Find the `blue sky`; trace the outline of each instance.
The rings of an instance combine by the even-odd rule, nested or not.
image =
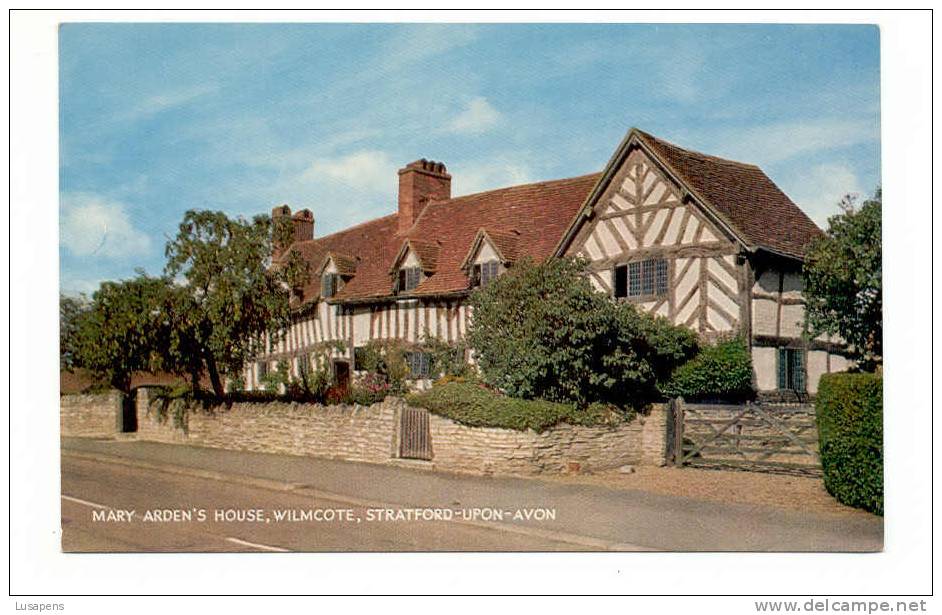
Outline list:
[[[282,203],[315,211],[317,236],[396,210],[397,168],[421,157],[444,161],[452,174],[454,195],[520,183],[600,171],[631,125],[686,147],[759,165],[822,227],[843,193],[870,193],[880,180],[879,31],[871,26],[702,25],[253,25],[67,24],[60,29],[60,286],[65,292],[92,292],[101,280],[130,277],[137,266],[158,274],[164,265],[164,246],[186,209],[203,208],[250,216]]]

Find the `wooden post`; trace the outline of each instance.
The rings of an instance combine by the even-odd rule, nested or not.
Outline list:
[[[684,451],[683,447],[684,413],[683,399],[679,397],[674,400],[674,440],[673,444],[674,456],[674,465],[677,467],[683,467]]]

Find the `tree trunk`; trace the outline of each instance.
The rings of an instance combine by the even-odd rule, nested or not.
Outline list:
[[[220,400],[224,399],[225,395],[225,391],[218,370],[214,357],[208,352],[205,359],[215,397]]]
[[[198,394],[200,389],[200,373],[199,369],[194,367],[190,372],[191,382],[191,387],[194,394]]]

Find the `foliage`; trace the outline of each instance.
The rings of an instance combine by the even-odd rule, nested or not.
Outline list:
[[[130,393],[131,375],[137,371],[157,371],[165,367],[163,354],[159,350],[169,336],[167,323],[161,316],[160,308],[172,291],[167,278],[149,277],[139,270],[136,278],[118,282],[104,282],[93,295],[91,307],[72,316],[68,343],[72,366],[88,368],[98,379],[125,393]]]
[[[588,279],[586,261],[571,259],[550,259],[540,264],[525,260],[517,264],[505,274],[472,294],[472,319],[469,326],[468,339],[484,381],[514,397],[574,403],[582,407],[595,401],[617,405],[642,405],[657,395],[656,382],[664,378],[694,351],[697,337],[688,329],[670,324],[667,320],[642,313],[628,302],[616,302],[595,291]]]
[[[228,394],[239,393],[244,392],[246,388],[245,383],[245,379],[242,373],[238,373],[230,377],[228,381]]]
[[[409,388],[407,380],[412,372],[404,356],[408,346],[403,341],[392,339],[394,340],[372,340],[358,349],[356,370],[380,375],[384,377],[389,386],[390,394],[404,394]]]
[[[290,322],[289,302],[291,291],[303,285],[309,275],[306,264],[296,251],[291,251],[282,263],[269,268],[271,252],[287,228],[283,220],[274,225],[268,216],[256,216],[250,221],[229,218],[221,212],[191,210],[185,213],[176,237],[166,245],[167,277],[186,280],[177,287],[172,302],[164,312],[172,333],[168,347],[169,357],[181,366],[193,371],[197,364],[206,368],[217,397],[223,397],[222,375],[238,374],[245,362],[267,350],[263,345],[266,337],[272,345],[281,338]]]
[[[807,254],[804,267],[805,287],[804,294],[807,304],[807,319],[813,335],[826,333],[840,337],[849,344],[854,357],[866,364],[876,364],[882,362],[883,317],[882,312],[882,257],[881,234],[882,191],[879,187],[873,196],[856,209],[853,197],[847,196],[842,202],[843,213],[829,218],[827,235],[812,243]]]
[[[659,387],[663,394],[668,397],[682,397],[689,401],[720,398],[729,401],[740,401],[751,397],[754,393],[752,385],[752,361],[748,346],[742,337],[719,340],[715,343],[702,347],[696,356],[675,370],[668,381]]]
[[[421,342],[421,350],[430,355],[430,378],[434,379],[446,377],[467,377],[474,370],[466,358],[468,350],[467,345],[463,340],[456,342],[448,342],[438,337],[425,334]]]
[[[502,428],[523,431],[529,429],[540,432],[560,423],[589,426],[600,425],[616,425],[631,418],[633,414],[620,412],[616,408],[602,404],[592,404],[580,410],[574,404],[553,402],[542,400],[527,400],[509,397],[476,382],[450,382],[407,396],[408,403],[469,426]]]
[[[389,382],[385,376],[374,373],[368,373],[357,378],[354,382],[349,393],[349,403],[354,403],[362,405],[369,405],[383,401],[390,393],[392,388]]]
[[[291,379],[287,386],[287,390],[290,395],[298,399],[323,402],[332,380],[329,368],[329,361],[324,353],[316,351],[305,357],[300,357],[298,361],[298,377]]]
[[[158,422],[165,423],[171,419],[173,427],[188,434],[189,412],[197,403],[201,403],[208,409],[211,400],[200,395],[199,391],[193,389],[187,382],[170,386],[154,387],[150,393],[149,408],[156,410]]]
[[[835,373],[822,376],[815,404],[819,436],[820,454],[824,475],[825,486],[829,493],[842,503],[883,515],[883,406],[882,377],[875,374],[859,374]]]
[[[59,304],[60,350],[60,369],[72,370],[79,367],[77,357],[79,341],[78,335],[81,321],[90,308],[89,302],[85,296],[71,297],[60,293]]]
[[[287,360],[278,361],[274,370],[271,370],[259,378],[259,382],[263,390],[270,393],[280,394],[285,392],[290,382],[289,367]]]

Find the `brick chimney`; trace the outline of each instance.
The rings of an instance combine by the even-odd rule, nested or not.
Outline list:
[[[308,209],[303,209],[295,213],[292,217],[294,232],[294,242],[298,242],[312,240],[314,236],[314,217],[312,212]]]
[[[443,163],[422,159],[408,164],[405,168],[399,170],[398,219],[398,234],[404,234],[411,228],[428,202],[433,200],[437,201],[448,200],[451,196],[451,177]]]
[[[291,218],[291,208],[285,204],[273,208],[271,215],[273,226],[274,227],[279,223],[280,219],[287,217]],[[274,241],[272,249],[272,255],[273,259],[277,259],[284,251],[289,246],[285,245],[281,245],[281,242]]]

